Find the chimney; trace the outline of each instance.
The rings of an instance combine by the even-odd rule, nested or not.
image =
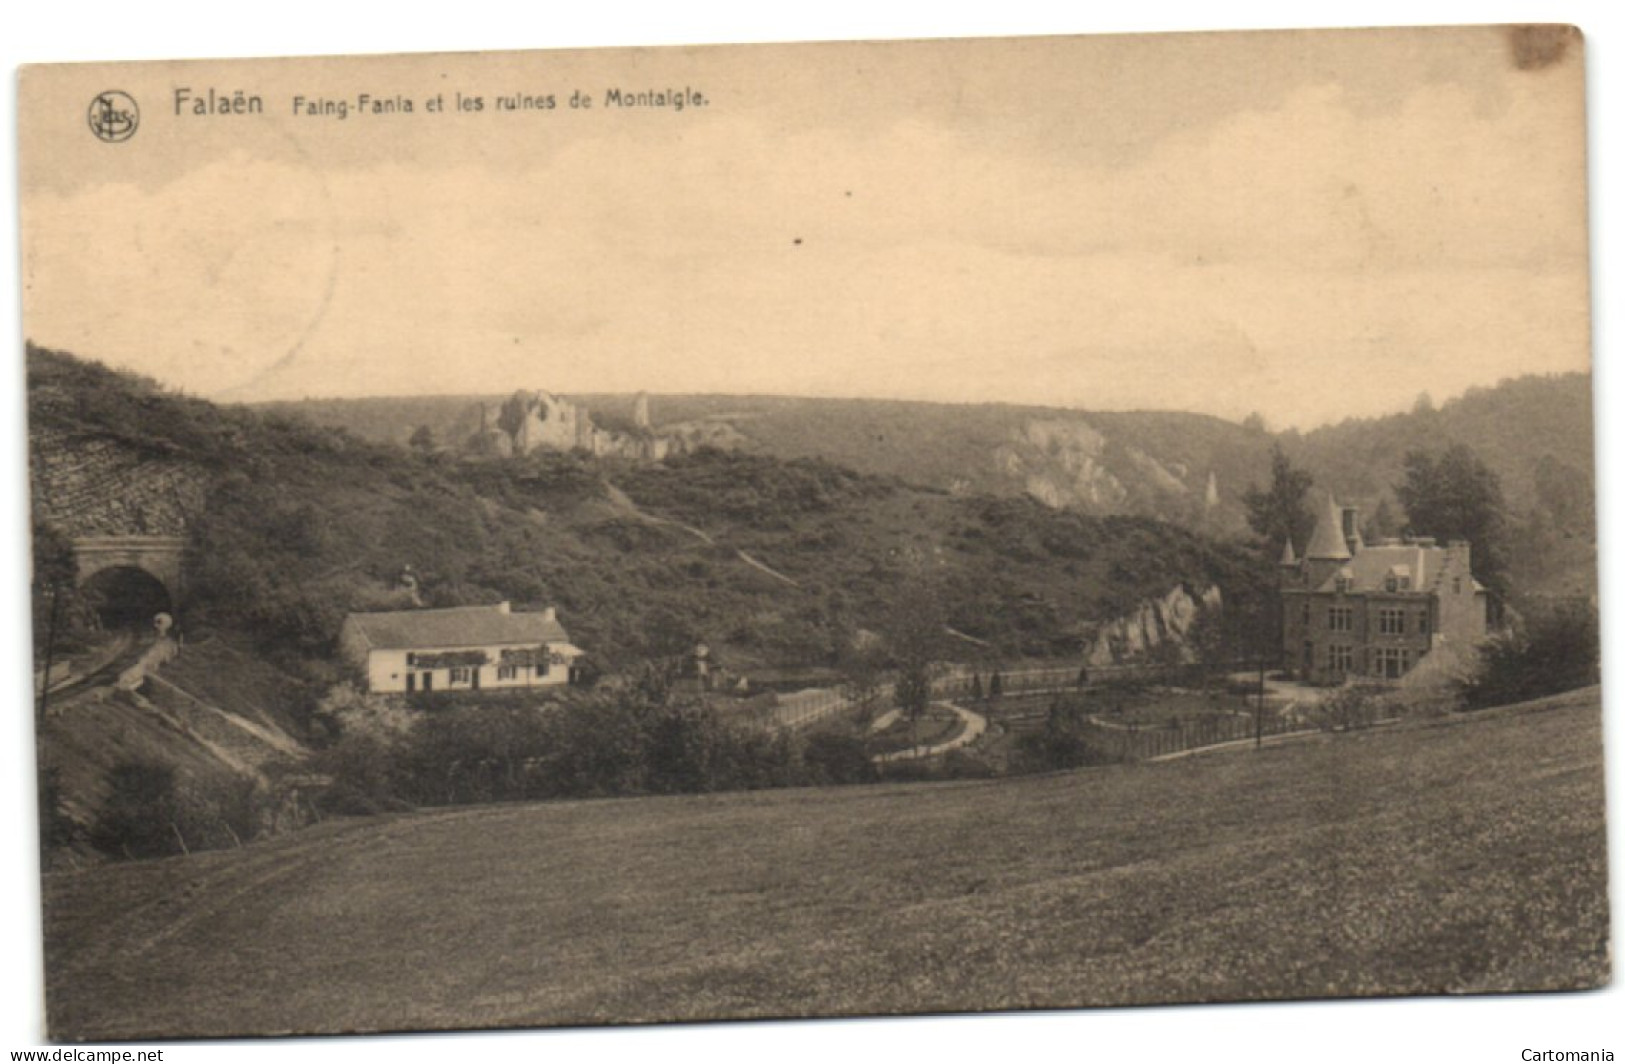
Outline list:
[[[1364,545],[1359,531],[1358,514],[1358,508],[1353,506],[1342,506],[1341,511],[1341,530],[1350,555],[1358,554]]]
[[[541,616],[545,622],[556,622],[556,609],[552,606],[548,606],[540,611]]]
[[[498,603],[495,607],[496,612],[503,614],[509,614],[511,610],[510,602],[505,600]]]

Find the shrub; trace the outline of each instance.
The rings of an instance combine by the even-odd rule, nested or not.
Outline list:
[[[178,831],[179,806],[173,769],[168,766],[145,762],[120,762],[111,769],[108,780],[110,792],[92,829],[91,839],[94,845],[106,852],[132,858],[160,856],[177,852],[181,849]]]
[[[864,742],[858,737],[826,732],[811,735],[806,741],[802,756],[812,783],[851,784],[872,782],[879,777],[868,755]]]
[[[78,837],[78,827],[68,815],[64,806],[60,769],[56,766],[42,767],[38,784],[38,809],[40,824],[40,846],[44,853],[71,845]]]
[[[1324,731],[1346,731],[1369,727],[1379,718],[1381,687],[1349,683],[1334,690],[1308,710],[1309,719]]]
[[[1481,649],[1478,668],[1462,682],[1461,691],[1466,708],[1475,709],[1514,703],[1597,683],[1600,653],[1596,613],[1589,604],[1574,603],[1532,614],[1523,624],[1491,639]]]
[[[1059,696],[1052,702],[1043,729],[1017,735],[1012,768],[1018,772],[1041,772],[1110,763],[1119,759],[1091,736],[1087,710],[1082,698],[1076,695]]]
[[[265,794],[253,779],[237,777],[180,780],[171,766],[150,762],[128,761],[116,764],[109,773],[110,792],[89,835],[92,843],[104,852],[130,858],[142,858],[241,845],[259,835],[264,820]]]

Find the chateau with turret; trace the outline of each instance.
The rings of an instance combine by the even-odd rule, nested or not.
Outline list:
[[[1284,662],[1301,680],[1332,685],[1353,677],[1399,679],[1435,648],[1447,644],[1470,645],[1486,637],[1488,626],[1488,591],[1472,576],[1470,543],[1455,539],[1441,546],[1434,538],[1387,539],[1367,545],[1360,536],[1357,508],[1341,506],[1330,496],[1301,557],[1288,539],[1278,566]]]

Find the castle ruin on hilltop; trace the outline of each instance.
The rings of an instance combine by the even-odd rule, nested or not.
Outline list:
[[[733,450],[745,439],[728,421],[709,419],[676,423],[656,429],[651,422],[648,394],[640,392],[634,403],[633,428],[628,432],[595,425],[589,410],[551,392],[519,390],[497,407],[494,417],[485,402],[479,405],[479,428],[466,440],[465,449],[473,453],[499,457],[525,456],[539,451],[581,451],[597,456],[619,456],[641,461],[659,461],[707,446]]]

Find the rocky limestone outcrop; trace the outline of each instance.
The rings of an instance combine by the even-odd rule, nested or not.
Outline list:
[[[1221,610],[1223,602],[1220,590],[1215,584],[1197,594],[1181,583],[1159,598],[1142,600],[1132,612],[1103,624],[1094,634],[1085,651],[1085,660],[1089,665],[1103,666],[1145,659],[1155,649],[1170,643],[1180,646],[1187,661],[1192,656],[1186,646],[1186,638],[1202,610]]]
[[[1127,487],[1103,464],[1107,437],[1081,419],[1032,419],[994,451],[994,464],[1006,475],[1021,480],[1027,493],[1054,508],[1073,506],[1095,511],[1110,511],[1121,505],[1128,497]]]
[[[1019,483],[1025,493],[1051,507],[1100,514],[1142,513],[1160,516],[1198,514],[1216,509],[1220,503],[1216,474],[1186,463],[1159,457],[1123,441],[1110,438],[1082,416],[1029,419],[993,450],[992,464],[1003,478]]]

